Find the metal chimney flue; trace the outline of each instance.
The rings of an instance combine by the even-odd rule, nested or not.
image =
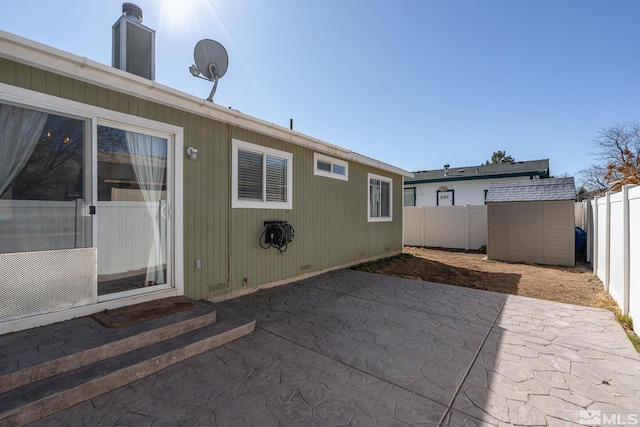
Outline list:
[[[112,66],[114,67],[151,80],[155,80],[155,31],[141,24],[142,22],[142,11],[140,7],[133,3],[122,3],[122,14],[112,28],[113,39],[112,56]]]
[[[134,3],[128,3],[126,2],[122,4],[122,12],[124,16],[133,21],[137,23],[142,23],[143,20],[142,15],[142,9]]]

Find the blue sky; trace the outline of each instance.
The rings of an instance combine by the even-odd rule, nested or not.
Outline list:
[[[599,129],[640,118],[640,24],[640,0],[394,0],[136,0],[143,11],[143,24],[156,30],[156,81],[200,98],[207,98],[212,84],[192,77],[187,69],[193,62],[193,49],[198,39],[211,38],[225,45],[229,55],[228,73],[221,79],[214,100],[218,104],[288,128],[291,117],[297,131],[411,171],[481,164],[496,150],[504,150],[518,160],[550,159],[552,175],[573,174],[592,163],[592,141]],[[111,65],[111,26],[120,17],[122,0],[2,0],[1,29],[104,64]]]

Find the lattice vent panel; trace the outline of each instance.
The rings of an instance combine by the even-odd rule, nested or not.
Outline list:
[[[97,248],[81,248],[60,250],[0,254],[0,322],[34,315],[59,311],[74,307],[97,303]]]

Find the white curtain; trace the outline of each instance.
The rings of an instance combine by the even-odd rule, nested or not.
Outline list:
[[[25,166],[32,154],[47,120],[48,114],[23,108],[0,104],[0,197],[15,178]]]
[[[151,222],[152,232],[150,239],[151,246],[148,261],[145,285],[165,283],[164,272],[164,262],[161,241],[160,223],[160,202],[166,171],[167,143],[166,139],[132,132],[126,132],[128,148],[130,153],[134,171],[145,201],[148,215]]]

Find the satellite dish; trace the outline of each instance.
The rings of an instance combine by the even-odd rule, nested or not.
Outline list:
[[[210,39],[202,39],[196,45],[194,51],[194,57],[195,65],[188,67],[193,76],[215,82],[208,99],[211,103],[216,90],[219,78],[223,77],[228,68],[228,56],[225,48],[219,43]]]

